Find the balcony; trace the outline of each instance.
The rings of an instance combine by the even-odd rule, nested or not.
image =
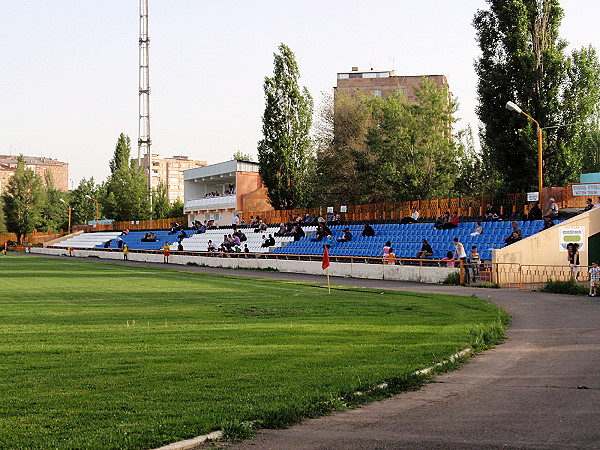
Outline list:
[[[208,198],[202,198],[190,200],[185,202],[184,210],[200,210],[223,209],[236,209],[236,194],[232,195],[228,195]]]

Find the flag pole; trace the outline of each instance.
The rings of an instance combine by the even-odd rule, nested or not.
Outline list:
[[[330,280],[329,267],[327,267],[327,276],[328,290],[328,294],[331,294],[330,284]]]

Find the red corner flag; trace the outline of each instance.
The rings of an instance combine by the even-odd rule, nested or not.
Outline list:
[[[324,251],[322,265],[322,269],[325,270],[328,266],[329,268],[330,263],[328,251],[328,247],[326,246],[324,246]]]

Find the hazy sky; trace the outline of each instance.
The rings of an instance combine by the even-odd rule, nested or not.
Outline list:
[[[318,108],[323,92],[330,92],[336,83],[336,74],[358,66],[360,70],[395,70],[398,75],[444,74],[460,104],[460,128],[471,124],[476,130],[476,79],[472,63],[479,54],[471,21],[477,9],[486,8],[485,0],[432,0],[425,2],[394,0],[367,1],[361,0],[150,0],[150,41],[151,131],[154,152],[164,156],[181,154],[213,163],[228,160],[236,150],[256,155],[256,145],[261,136],[261,119],[264,107],[263,79],[272,74],[273,54],[282,41],[295,52],[302,78],[300,83],[308,87]],[[137,156],[138,114],[138,68],[139,0],[54,0],[27,0],[12,2],[0,0],[0,41],[2,68],[0,72],[0,154],[44,155],[68,162],[73,186],[83,177],[94,177],[98,183],[108,175],[108,163],[120,131],[132,137],[132,156]],[[599,0],[562,0],[565,16],[560,34],[574,47],[591,45],[600,50],[598,27],[600,4]]]

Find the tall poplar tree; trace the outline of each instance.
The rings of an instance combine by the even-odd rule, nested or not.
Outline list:
[[[258,143],[258,153],[261,177],[268,190],[269,201],[275,209],[289,209],[302,206],[305,192],[307,157],[310,150],[310,139],[309,134],[312,120],[313,100],[306,88],[300,89],[298,82],[300,76],[294,53],[283,43],[278,47],[279,53],[274,54],[274,77],[264,77],[265,106],[262,129],[264,138]]]
[[[479,78],[478,89],[479,104],[476,110],[482,123],[480,134],[484,163],[491,172],[497,172],[501,178],[500,190],[518,192],[535,189],[537,185],[537,144],[535,124],[524,116],[505,109],[506,101],[513,101],[540,123],[542,128],[559,126],[544,131],[543,171],[546,185],[562,185],[576,180],[581,170],[585,151],[581,143],[583,134],[588,133],[592,125],[591,118],[600,93],[600,75],[596,53],[593,48],[577,50],[568,56],[566,52],[567,41],[560,39],[558,30],[564,13],[557,0],[487,0],[490,9],[477,11],[474,21],[478,43],[482,53],[475,66]]]
[[[27,234],[31,233],[39,222],[44,205],[45,195],[41,177],[31,169],[26,167],[24,158],[20,154],[14,174],[9,180],[6,190],[2,196],[6,227],[8,231],[16,234],[18,243],[24,244]]]

